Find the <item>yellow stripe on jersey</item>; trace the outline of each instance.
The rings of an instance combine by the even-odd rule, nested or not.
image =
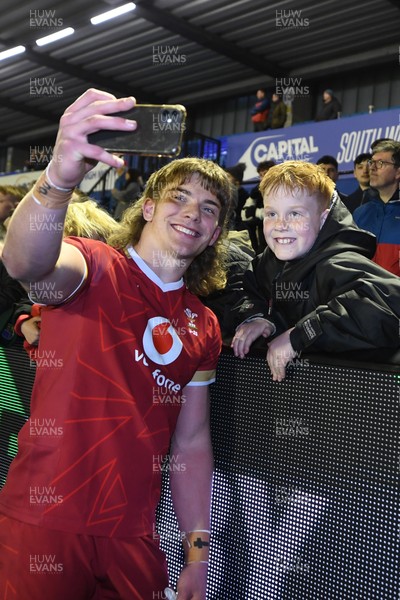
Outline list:
[[[216,373],[216,368],[211,370],[201,371],[197,371],[194,375],[192,379],[187,385],[194,386],[207,385],[215,381]]]

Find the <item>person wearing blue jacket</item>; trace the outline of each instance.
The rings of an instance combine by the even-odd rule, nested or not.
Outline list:
[[[370,185],[380,194],[363,204],[354,211],[353,217],[356,224],[361,228],[373,233],[377,239],[377,248],[373,260],[378,264],[396,275],[400,276],[400,198],[399,194],[400,172],[400,142],[392,141],[384,141],[374,147],[370,161]]]

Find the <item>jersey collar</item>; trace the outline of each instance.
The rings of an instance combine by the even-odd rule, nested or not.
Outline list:
[[[184,286],[184,281],[182,277],[177,282],[166,283],[161,280],[158,276],[147,264],[139,255],[132,246],[128,246],[127,251],[140,270],[155,284],[164,292],[167,292],[177,290]]]

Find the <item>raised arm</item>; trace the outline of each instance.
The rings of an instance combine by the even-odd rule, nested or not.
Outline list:
[[[10,222],[2,255],[3,261],[10,275],[23,283],[25,288],[35,294],[35,289],[46,290],[46,285],[51,286],[52,293],[56,292],[61,302],[77,289],[85,277],[85,263],[79,251],[73,246],[62,243],[64,221],[67,208],[73,190],[81,181],[87,172],[93,168],[97,162],[101,161],[113,167],[121,167],[124,160],[110,154],[98,146],[87,143],[87,135],[101,129],[135,130],[137,123],[118,117],[107,116],[108,114],[130,109],[134,106],[135,101],[132,97],[117,99],[111,94],[91,88],[77,99],[65,112],[61,118],[52,160],[33,188],[19,204]]]

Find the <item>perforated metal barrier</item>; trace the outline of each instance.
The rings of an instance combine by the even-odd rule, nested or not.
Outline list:
[[[264,358],[251,356],[241,360],[224,353],[220,359],[216,383],[212,387],[212,432],[215,457],[215,469],[213,493],[213,531],[208,590],[208,600],[399,600],[399,368],[389,366],[387,372],[375,370],[372,364],[365,368],[316,364],[307,358],[290,368],[287,381],[274,383],[267,371]],[[160,505],[160,526],[161,539],[170,556],[170,573],[175,582],[180,555],[175,522],[171,515],[168,499]]]
[[[0,347],[0,489],[4,483],[11,462],[17,451],[17,434],[29,416],[30,396],[35,374],[35,369],[23,347],[22,348],[22,339],[15,345],[6,350]]]
[[[304,358],[290,368],[285,382],[273,383],[262,356],[251,356],[241,361],[228,352],[221,355],[216,382],[212,387],[212,433],[215,458],[212,517],[213,529],[207,600],[399,600],[399,443],[400,367],[395,365],[354,364],[321,358]],[[0,477],[4,478],[15,447],[15,435],[28,414],[27,399],[34,372],[22,350],[0,350],[0,424],[1,454]],[[182,559],[177,523],[173,514],[167,484],[168,472],[166,468],[163,493],[158,512],[157,532],[167,553],[171,582],[175,585]]]

